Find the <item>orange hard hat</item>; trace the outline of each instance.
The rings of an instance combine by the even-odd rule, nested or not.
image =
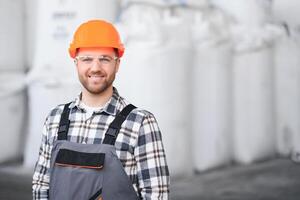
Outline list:
[[[103,20],[92,20],[84,23],[80,25],[74,34],[73,39],[73,40],[70,45],[69,49],[69,53],[72,58],[75,58],[76,54],[78,48],[87,47],[110,47],[118,49],[119,58],[123,55],[124,51],[125,50],[120,38],[119,34],[115,27],[110,23]]]

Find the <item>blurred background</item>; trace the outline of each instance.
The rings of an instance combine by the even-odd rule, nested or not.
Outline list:
[[[185,192],[174,195],[174,199],[199,199],[203,191],[194,186],[206,183],[191,178],[195,173],[205,177],[210,173],[221,173],[246,172],[260,166],[270,169],[293,169],[289,178],[300,178],[299,170],[300,154],[300,64],[300,1],[296,0],[50,0],[0,0],[0,103],[1,114],[0,167],[4,173],[25,171],[24,185],[29,188],[31,184],[29,180],[38,155],[43,123],[51,108],[72,100],[81,91],[73,61],[68,54],[68,47],[74,32],[80,24],[90,19],[102,18],[115,24],[120,33],[126,49],[115,84],[120,94],[137,106],[150,110],[156,116],[160,126],[167,155],[167,159],[174,184],[174,191],[180,191],[192,184],[196,191],[193,197],[181,196]],[[3,188],[0,187],[3,199],[9,199]],[[300,197],[290,191],[293,197]],[[271,183],[273,179],[266,182]]]

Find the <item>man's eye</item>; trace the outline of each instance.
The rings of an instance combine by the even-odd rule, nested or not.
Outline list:
[[[102,63],[110,63],[111,60],[108,58],[101,58],[98,60]]]
[[[85,57],[87,58],[83,58],[82,61],[85,62],[92,62],[93,60],[93,58]]]

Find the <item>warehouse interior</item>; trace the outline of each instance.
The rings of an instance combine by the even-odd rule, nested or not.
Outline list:
[[[41,140],[43,124],[51,109],[57,105],[71,101],[80,93],[81,88],[72,59],[68,56],[68,49],[75,29],[82,23],[90,19],[104,19],[114,24],[120,33],[126,49],[114,85],[122,96],[137,106],[151,111],[156,117],[161,131],[171,176],[171,199],[199,200],[204,199],[300,199],[300,169],[300,22],[299,18],[300,2],[296,0],[242,0],[236,1],[214,0],[36,0],[0,0],[0,79],[2,83],[0,87],[0,106],[3,113],[0,121],[2,126],[0,145],[0,199],[31,199],[31,179]]]

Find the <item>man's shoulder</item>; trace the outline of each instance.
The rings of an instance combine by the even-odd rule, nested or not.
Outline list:
[[[154,116],[154,114],[150,112],[150,111],[143,108],[137,107],[134,111],[138,114],[145,117],[152,116]]]
[[[47,116],[46,121],[53,123],[58,122],[59,122],[60,117],[63,112],[63,111],[65,104],[60,104],[56,105],[57,106],[51,108],[50,111]]]
[[[121,96],[120,95],[118,100],[120,104],[118,105],[121,105],[121,109],[122,109],[126,108],[124,107],[130,104],[134,105],[136,108],[131,111],[128,118],[134,117],[135,119],[135,121],[140,121],[142,122],[145,118],[150,117],[151,117],[155,118],[153,113],[152,113],[148,110],[141,107],[140,106],[130,102],[128,100]],[[120,107],[119,108],[120,110]]]
[[[49,115],[49,117],[59,115],[61,115],[63,111],[65,104],[59,104],[57,105],[51,109],[50,110],[48,117]]]
[[[153,113],[146,109],[140,107],[136,107],[131,113],[132,117],[134,117],[135,121],[140,121],[141,123],[147,118],[151,118],[155,119],[155,117]],[[129,117],[130,119],[130,116]]]

